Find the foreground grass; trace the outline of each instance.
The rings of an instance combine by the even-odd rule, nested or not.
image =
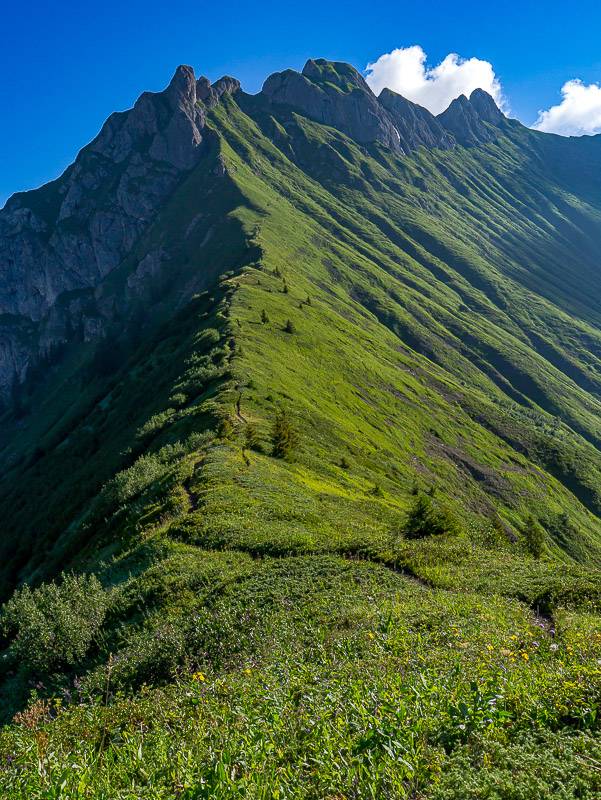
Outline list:
[[[385,567],[328,556],[286,558],[259,562],[221,593],[207,618],[197,613],[196,624],[203,628],[204,654],[191,674],[183,670],[173,685],[160,689],[142,686],[136,698],[115,693],[112,680],[120,665],[108,665],[105,692],[92,699],[72,688],[72,696],[35,702],[0,739],[0,787],[6,796],[18,798],[183,798],[503,797],[596,797],[601,789],[597,709],[601,690],[601,629],[597,618],[574,612],[559,612],[553,632],[516,600],[429,589]]]

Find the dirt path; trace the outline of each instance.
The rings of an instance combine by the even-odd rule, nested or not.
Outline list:
[[[246,418],[242,415],[241,410],[241,406],[242,394],[240,393],[236,401],[236,416],[239,421],[243,423],[247,422]]]

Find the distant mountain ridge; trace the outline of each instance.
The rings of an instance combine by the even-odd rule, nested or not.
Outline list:
[[[112,317],[94,291],[125,258],[180,181],[198,161],[206,143],[205,114],[225,95],[241,93],[239,81],[226,76],[212,84],[204,77],[196,79],[191,67],[179,66],[166,90],[158,93],[143,93],[130,111],[111,114],[96,138],[80,152],[74,164],[59,178],[42,188],[12,196],[0,216],[0,398],[8,399],[14,384],[24,381],[29,366],[68,340],[75,329],[85,340],[102,334],[104,319]],[[490,96],[480,90],[453,102],[447,111],[436,117],[425,109],[386,89],[376,98],[361,75],[351,65],[310,59],[301,73],[289,70],[268,77],[259,96],[272,104],[285,104],[317,121],[335,127],[362,144],[377,143],[405,155],[419,147],[449,149],[460,144],[470,146],[491,141],[507,122]],[[149,261],[143,269],[155,269]],[[143,291],[143,282],[135,285]]]
[[[351,65],[319,59],[308,61],[300,74],[293,70],[276,73],[266,80],[261,93],[272,102],[287,105],[300,111],[319,122],[339,129],[360,143],[376,142],[393,150],[406,154],[420,146],[429,147],[452,148],[458,144],[471,145],[492,141],[495,137],[494,129],[503,125],[505,118],[490,95],[480,89],[475,90],[469,99],[463,96],[453,101],[447,110],[436,117],[424,108],[386,88],[376,97],[362,76]]]

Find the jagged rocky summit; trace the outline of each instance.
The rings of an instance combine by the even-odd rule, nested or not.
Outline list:
[[[196,78],[190,66],[179,66],[164,92],[142,94],[131,110],[110,115],[97,137],[79,153],[73,165],[59,178],[37,190],[13,195],[0,213],[0,398],[7,399],[14,385],[24,380],[29,366],[76,333],[86,340],[102,336],[118,304],[108,301],[100,287],[132,251],[173,191],[197,164],[213,134],[206,126],[207,113],[225,96],[244,99],[238,80],[225,76],[213,84],[205,77]],[[291,69],[268,77],[256,101],[272,106],[285,105],[314,120],[337,129],[363,145],[381,145],[401,155],[420,147],[449,149],[460,145],[469,146],[492,141],[506,121],[490,96],[480,90],[454,101],[446,112],[437,116],[386,88],[377,98],[359,73],[350,64],[309,59],[301,74]],[[148,292],[146,277],[160,271],[170,255],[159,249],[144,254],[127,283],[129,295]]]
[[[301,74],[291,69],[268,77],[261,92],[272,103],[291,106],[314,120],[338,129],[360,143],[378,143],[402,153],[408,153],[420,146],[448,149],[460,144],[472,145],[492,141],[506,119],[490,95],[479,89],[475,90],[469,99],[463,95],[452,103],[448,110],[437,117],[424,108],[385,88],[377,98],[362,76],[350,65],[321,59],[308,61]]]

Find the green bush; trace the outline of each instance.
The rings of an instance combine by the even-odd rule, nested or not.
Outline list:
[[[459,532],[459,525],[454,515],[449,509],[435,501],[429,494],[418,493],[414,498],[407,516],[404,531],[406,538],[417,539],[432,535],[455,534]]]
[[[177,392],[170,397],[168,401],[171,404],[177,407],[181,407],[186,405],[188,401],[188,397],[185,393]]]
[[[217,434],[219,438],[224,439],[229,439],[233,434],[234,430],[234,426],[232,421],[230,417],[224,414],[221,418],[218,424],[217,430]]]
[[[117,505],[124,503],[139,494],[155,481],[161,478],[165,473],[166,469],[158,454],[152,453],[140,456],[133,465],[119,472],[102,491]]]
[[[108,596],[94,575],[87,576],[63,575],[61,583],[51,582],[33,590],[27,585],[16,591],[2,609],[2,631],[12,639],[9,650],[13,656],[27,668],[37,671],[48,672],[61,667],[73,666],[87,654],[105,619],[108,601]]]
[[[527,520],[523,529],[523,534],[526,546],[528,550],[535,558],[539,558],[542,554],[544,547],[545,534],[541,526],[531,514]]]

